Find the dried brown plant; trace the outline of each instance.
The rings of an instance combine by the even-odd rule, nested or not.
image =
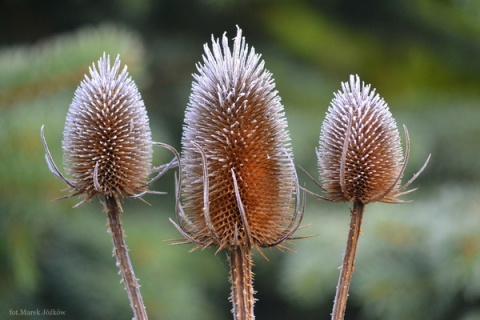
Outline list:
[[[183,204],[177,207],[177,228],[186,239],[183,243],[194,243],[198,249],[213,246],[226,250],[231,265],[230,280],[232,284],[231,298],[235,320],[253,319],[254,298],[251,249],[278,246],[283,247],[281,243],[290,238],[299,225],[303,212],[300,208],[299,191],[284,111],[270,72],[264,69],[264,62],[260,60],[260,55],[247,45],[239,27],[231,50],[225,33],[221,40],[212,38],[212,49],[205,44],[204,49],[203,64],[198,64],[186,113],[182,140],[180,196]]]
[[[156,193],[147,189],[148,185],[163,174],[172,164],[156,168],[152,168],[152,142],[147,112],[136,85],[128,74],[126,65],[120,73],[120,60],[118,56],[113,65],[110,64],[110,57],[104,54],[99,60],[97,66],[93,65],[89,70],[90,77],[86,76],[76,91],[68,112],[64,132],[63,145],[65,169],[72,179],[67,179],[59,170],[53,160],[44,137],[43,126],[40,133],[45,149],[47,163],[51,172],[67,184],[72,193],[65,198],[77,195],[84,195],[85,199],[75,206],[82,204],[96,196],[102,196],[105,200],[105,209],[107,213],[114,246],[114,251],[128,294],[135,319],[148,319],[143,301],[128,253],[120,218],[122,210],[120,198],[127,197],[139,198],[146,193]],[[149,174],[159,172],[152,180],[148,180]]]
[[[407,164],[410,151],[410,144],[408,132],[405,126],[406,153],[404,159],[399,134],[396,123],[387,105],[383,99],[360,80],[358,76],[351,76],[349,82],[342,83],[342,91],[337,92],[332,100],[322,127],[320,137],[320,144],[317,154],[320,177],[322,182],[321,187],[327,195],[318,197],[336,202],[343,201],[353,202],[353,208],[351,212],[351,221],[346,250],[340,275],[331,319],[343,319],[346,305],[360,229],[365,205],[372,202],[403,203],[398,197],[410,193],[416,189],[406,190],[409,186],[425,168],[429,160],[430,155],[422,167],[405,185],[401,186],[401,180]]]

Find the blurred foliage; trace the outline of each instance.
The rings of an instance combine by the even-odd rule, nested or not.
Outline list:
[[[478,232],[480,200],[473,200],[480,190],[478,186],[467,189],[460,186],[446,184],[414,202],[401,205],[372,204],[367,206],[356,262],[349,303],[358,306],[361,319],[466,319],[467,315],[480,319],[478,304],[480,286],[480,236]],[[297,303],[308,306],[330,302],[336,283],[337,271],[347,233],[348,216],[341,213],[348,210],[347,205],[343,209],[332,205],[328,213],[319,203],[316,207],[318,214],[309,218],[312,224],[320,226],[322,231],[314,241],[301,241],[294,247],[298,253],[296,259],[289,259],[282,267],[282,290]],[[325,248],[318,254],[319,247]]]
[[[0,108],[28,100],[34,100],[43,95],[52,94],[66,88],[76,87],[84,77],[85,65],[91,65],[103,52],[115,54],[121,54],[123,63],[134,67],[139,64],[138,60],[143,58],[143,47],[139,38],[127,30],[108,25],[95,28],[88,28],[73,37],[69,35],[58,36],[51,40],[42,42],[30,50],[24,47],[12,47],[2,50],[0,65],[3,75],[0,81]]]
[[[97,200],[72,210],[79,199],[50,201],[64,195],[64,185],[50,174],[44,160],[39,131],[42,124],[54,158],[61,164],[61,140],[65,117],[75,89],[91,65],[105,52],[121,57],[141,91],[150,115],[153,138],[179,148],[184,112],[196,63],[201,60],[202,45],[226,31],[233,36],[236,23],[243,29],[248,43],[264,56],[267,68],[273,73],[287,113],[296,163],[316,177],[315,147],[328,103],[350,73],[358,73],[363,80],[372,84],[388,103],[399,125],[407,124],[413,149],[405,178],[415,173],[430,152],[433,160],[415,184],[420,189],[404,198],[415,201],[400,205],[375,204],[367,206],[347,314],[348,319],[452,319],[469,320],[480,319],[480,168],[478,164],[480,127],[480,3],[474,0],[314,1],[227,1],[203,0],[186,3],[173,1],[46,1],[4,1],[0,24],[0,131],[0,318],[7,318],[10,310],[65,309],[68,319],[127,319],[132,316],[111,252],[111,242],[101,204]],[[180,237],[167,218],[174,218],[173,171],[154,184],[153,189],[170,193],[165,196],[146,196],[151,205],[125,199],[123,219],[132,259],[151,319],[224,319],[230,317],[228,266],[224,254],[208,250],[188,253],[189,246],[172,246],[168,240]],[[258,319],[329,319],[338,273],[347,234],[349,204],[331,204],[308,197],[304,228],[297,235],[316,235],[289,244],[295,252],[265,251],[269,261],[255,254],[256,315]],[[155,163],[169,162],[171,156],[166,150],[156,150]],[[299,170],[300,181],[315,193],[321,191]]]

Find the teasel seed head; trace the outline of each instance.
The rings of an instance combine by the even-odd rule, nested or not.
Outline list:
[[[405,126],[406,154],[404,158],[400,138],[396,123],[385,101],[370,86],[360,82],[359,77],[351,75],[349,82],[342,83],[342,91],[337,92],[332,100],[323,123],[320,136],[320,145],[317,151],[318,165],[323,188],[327,195],[327,199],[333,201],[358,201],[364,204],[377,201],[382,202],[394,203],[403,202],[397,198],[416,189],[404,191],[425,168],[428,162],[429,158],[417,174],[405,185],[401,187],[401,180],[409,157],[409,139],[408,132]]]
[[[103,54],[96,65],[89,68],[90,77],[86,76],[77,89],[67,114],[63,137],[64,165],[71,179],[66,179],[59,171],[52,159],[41,130],[46,152],[47,162],[52,172],[67,183],[73,191],[73,195],[84,194],[85,198],[79,205],[98,195],[115,198],[135,196],[145,192],[148,184],[147,179],[151,172],[152,146],[150,127],[146,109],[136,85],[129,75],[126,66],[120,71],[120,60],[118,56],[112,66],[108,55]]]
[[[267,247],[277,245],[291,236],[298,226],[298,195],[299,191],[285,115],[270,72],[264,69],[264,63],[254,49],[248,47],[239,27],[231,50],[225,33],[221,40],[212,38],[212,48],[204,46],[203,64],[198,64],[185,117],[182,140],[182,184],[181,198],[184,206],[178,209],[179,230],[187,239],[201,247],[215,245],[222,249],[230,249],[238,246],[249,247]]]

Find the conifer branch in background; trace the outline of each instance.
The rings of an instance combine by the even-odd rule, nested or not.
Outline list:
[[[300,209],[299,189],[284,111],[270,72],[266,71],[259,55],[245,43],[239,27],[231,48],[225,34],[220,40],[212,38],[212,47],[204,46],[203,64],[198,64],[186,113],[182,138],[181,171],[178,194],[183,204],[178,201],[176,227],[186,239],[180,243],[195,243],[197,248],[216,246],[219,250],[226,250],[231,267],[230,272],[232,310],[235,320],[254,319],[254,297],[251,249],[276,246],[289,239],[299,226],[303,213]]]
[[[352,275],[354,268],[354,261],[365,204],[375,202],[398,203],[404,202],[397,197],[415,191],[406,189],[418,176],[425,168],[429,160],[430,155],[422,167],[405,185],[401,186],[401,180],[408,161],[410,150],[410,143],[408,133],[405,126],[406,148],[405,157],[403,157],[400,138],[396,123],[385,102],[374,90],[370,90],[370,86],[360,82],[359,77],[351,75],[350,81],[342,84],[342,91],[337,92],[329,107],[325,120],[322,126],[317,154],[320,177],[322,182],[322,188],[327,195],[320,198],[336,202],[345,201],[354,203],[351,212],[351,220],[346,249],[337,288],[332,315],[332,319],[337,320],[343,319]]]
[[[57,35],[29,46],[1,46],[0,51],[0,70],[2,70],[2,81],[0,81],[0,109],[11,107],[23,102],[30,102],[69,90],[77,86],[84,73],[84,66],[99,57],[103,51],[120,53],[123,63],[128,65],[130,71],[134,70],[138,71],[144,56],[144,47],[138,34],[133,31],[120,26],[109,24],[100,24],[102,25],[84,27],[72,33]]]

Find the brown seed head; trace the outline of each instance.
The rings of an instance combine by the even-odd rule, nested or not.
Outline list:
[[[320,145],[317,154],[320,176],[329,200],[334,201],[359,201],[364,204],[375,201],[388,202],[399,202],[396,198],[401,193],[400,181],[404,168],[404,161],[399,134],[396,123],[392,116],[387,105],[383,99],[360,80],[358,76],[351,76],[349,83],[342,83],[342,91],[337,92],[331,103],[321,130],[320,139]]]
[[[111,67],[110,62],[110,57],[105,55],[98,61],[98,70],[94,63],[90,69],[90,79],[87,75],[76,91],[68,112],[64,132],[63,146],[64,154],[64,164],[68,173],[72,176],[71,184],[75,190],[75,194],[85,194],[87,200],[99,194],[109,197],[130,196],[146,190],[146,180],[151,171],[152,149],[151,136],[147,112],[138,90],[135,84],[128,74],[126,65],[120,72],[120,61],[118,56]]]
[[[182,197],[186,214],[180,222],[182,233],[191,241],[203,246],[216,245],[221,249],[239,246],[257,246],[264,247],[278,244],[293,233],[296,216],[296,211],[293,207],[297,197],[297,182],[286,119],[270,73],[264,69],[264,63],[253,48],[249,49],[239,28],[231,50],[225,34],[221,42],[212,38],[212,50],[206,44],[202,64],[197,65],[198,73],[194,77],[190,99],[186,112],[182,144]]]

